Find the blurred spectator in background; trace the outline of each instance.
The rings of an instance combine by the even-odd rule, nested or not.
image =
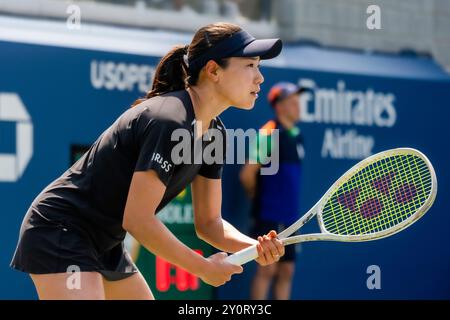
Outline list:
[[[252,214],[253,222],[252,235],[266,234],[270,229],[280,232],[298,219],[299,211],[299,201],[301,174],[301,163],[304,156],[303,138],[300,130],[296,125],[300,118],[300,93],[304,90],[292,83],[280,82],[272,87],[268,95],[268,100],[275,113],[275,118],[267,122],[262,128],[258,137],[256,145],[251,147],[250,156],[251,161],[247,161],[240,173],[240,179],[247,193],[252,200]],[[284,255],[278,263],[264,267],[258,266],[251,288],[251,298],[259,300],[268,298],[269,290],[273,281],[273,298],[282,300],[289,299],[291,291],[291,284],[295,270],[296,246],[286,246]],[[261,175],[260,170],[264,163],[270,165],[262,158],[270,155],[270,152],[279,152],[279,171],[273,175]],[[278,142],[271,138],[275,129],[279,129],[279,137]],[[261,143],[262,139],[267,139],[268,144]],[[266,144],[266,150],[262,150]]]

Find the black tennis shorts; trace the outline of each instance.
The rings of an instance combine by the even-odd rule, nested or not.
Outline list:
[[[131,258],[125,249],[122,242],[106,252],[98,253],[88,234],[59,222],[48,219],[33,211],[29,210],[23,221],[17,247],[10,266],[17,270],[32,274],[69,273],[76,271],[85,272],[99,272],[109,281],[115,281],[124,279],[136,273],[137,269]]]
[[[251,231],[252,237],[256,239],[257,237],[268,233],[269,231],[274,230],[279,233],[288,227],[280,223],[260,219],[256,219],[253,224],[252,233]],[[289,245],[285,247],[285,255],[280,258],[279,262],[296,262],[296,247],[300,245]]]

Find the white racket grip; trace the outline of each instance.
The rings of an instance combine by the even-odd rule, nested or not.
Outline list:
[[[257,247],[256,249],[256,244],[235,253],[231,255],[226,258],[225,257],[226,262],[231,263],[237,265],[241,265],[251,261],[257,258],[258,256]]]

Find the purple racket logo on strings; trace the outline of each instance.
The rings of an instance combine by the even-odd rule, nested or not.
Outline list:
[[[364,201],[359,208],[359,212],[363,218],[370,219],[376,217],[381,214],[383,207],[383,203],[381,199],[373,197]],[[412,183],[405,183],[396,189],[394,193],[395,201],[399,204],[405,204],[412,201],[416,197],[417,193],[416,186]],[[394,171],[393,171],[371,182],[372,186],[387,197],[391,196],[391,184],[396,174]],[[356,201],[360,193],[360,188],[356,188],[340,195],[337,200],[340,204],[353,212],[357,212]]]

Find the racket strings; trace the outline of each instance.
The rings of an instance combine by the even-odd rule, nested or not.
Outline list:
[[[402,221],[398,219],[398,216],[393,216],[393,221],[388,221],[389,225],[382,219],[376,220],[368,220],[366,224],[356,223],[355,219],[350,220],[352,227],[355,231],[354,234],[361,233],[366,233],[371,231],[373,228],[380,227],[374,231],[383,230],[384,227],[389,227],[398,223]],[[383,203],[375,198],[371,198],[370,201],[364,201],[362,206],[360,208],[360,213],[370,213],[363,217],[370,218],[378,213],[382,210]],[[344,228],[338,224],[338,232],[341,232],[340,228],[345,230],[345,232],[349,233],[348,227],[344,225]],[[337,223],[342,221],[337,221],[336,216],[334,218]],[[361,199],[366,200],[367,196]],[[394,222],[390,224],[389,222]]]
[[[406,208],[406,213],[402,216],[398,215],[392,215],[388,217],[392,219],[383,219],[382,215],[380,221],[372,220],[368,219],[368,223],[372,229],[375,227],[380,227],[377,229],[374,231],[381,231],[393,226],[405,220],[399,218],[407,218],[417,210],[413,210],[412,212],[407,211],[410,208]],[[400,162],[399,165],[402,175],[403,173],[408,181],[412,178],[411,173],[413,171],[409,170],[409,171],[405,170],[404,162]],[[397,194],[399,191],[401,196],[406,197],[409,195],[409,198],[412,198],[412,193],[406,191],[408,185],[401,187],[397,188]],[[402,208],[398,208],[399,202],[397,198],[397,202],[390,202],[391,206],[395,207],[395,212],[399,212]],[[363,212],[373,212],[370,207],[363,208]],[[388,194],[390,190],[385,188],[381,188],[381,192]],[[370,232],[370,230],[359,230],[365,233]],[[377,222],[375,226],[369,222]],[[382,204],[379,200],[374,200],[378,203]],[[376,171],[379,173],[378,167]],[[364,216],[367,218],[372,218],[370,217]],[[394,185],[394,188],[398,187]],[[417,207],[413,209],[418,209]]]
[[[392,220],[387,220],[381,215],[379,220],[368,220],[366,225],[361,225],[366,229],[360,228],[359,233],[364,232],[370,232],[369,228],[379,227],[374,231],[378,231],[392,226],[399,223],[404,220],[401,215],[391,215]],[[397,202],[391,202],[391,207],[393,206],[395,211],[397,212],[402,209],[399,207],[402,202],[403,198],[408,199],[412,198],[415,194],[416,190],[412,190],[408,185],[403,185],[405,186],[400,186],[400,190],[397,190],[396,198]],[[403,218],[408,217],[411,210],[411,214],[415,212],[417,208],[413,208],[403,208],[404,215]],[[371,207],[364,206],[366,207],[362,207],[362,212],[374,212]],[[403,161],[400,165],[400,170],[406,170]],[[379,202],[375,202],[375,205],[379,204],[380,207],[383,204]],[[411,179],[411,175],[407,175],[407,179]],[[417,204],[417,202],[411,202],[411,204]],[[372,202],[379,200],[371,200]],[[396,187],[394,184],[393,186],[395,189]],[[372,218],[370,217],[364,216],[367,218]]]
[[[414,155],[394,155],[376,161],[362,168],[348,180],[342,184],[326,203],[322,212],[322,218],[325,229],[331,233],[342,235],[355,235],[375,233],[389,229],[412,216],[425,202],[431,193],[432,185],[431,173],[423,159]]]
[[[403,221],[402,217],[407,218],[417,210],[420,206],[416,208],[403,208],[403,212],[403,216],[399,215],[391,215],[390,218],[392,219],[382,219],[385,217],[381,216],[379,220],[368,220],[366,225],[361,225],[358,232],[361,233],[366,233],[372,231],[368,229],[372,229],[374,231],[381,231],[393,226]],[[408,185],[404,185],[399,187],[400,189],[396,191],[396,198],[397,202],[390,202],[391,206],[395,207],[395,211],[397,212],[402,209],[402,208],[398,208],[404,199],[409,200],[415,196],[416,189],[412,190]],[[371,206],[367,206],[367,202],[363,202],[363,207],[361,207],[361,212],[377,213],[376,209],[377,210],[381,210],[383,209],[376,206],[381,206],[384,204],[377,199],[371,198],[369,204],[374,204]],[[400,169],[404,171],[405,170],[404,161],[400,165]],[[412,176],[408,175],[405,177],[409,180]],[[366,218],[372,218],[372,216],[363,216]],[[410,202],[413,204],[417,204],[417,202]]]

